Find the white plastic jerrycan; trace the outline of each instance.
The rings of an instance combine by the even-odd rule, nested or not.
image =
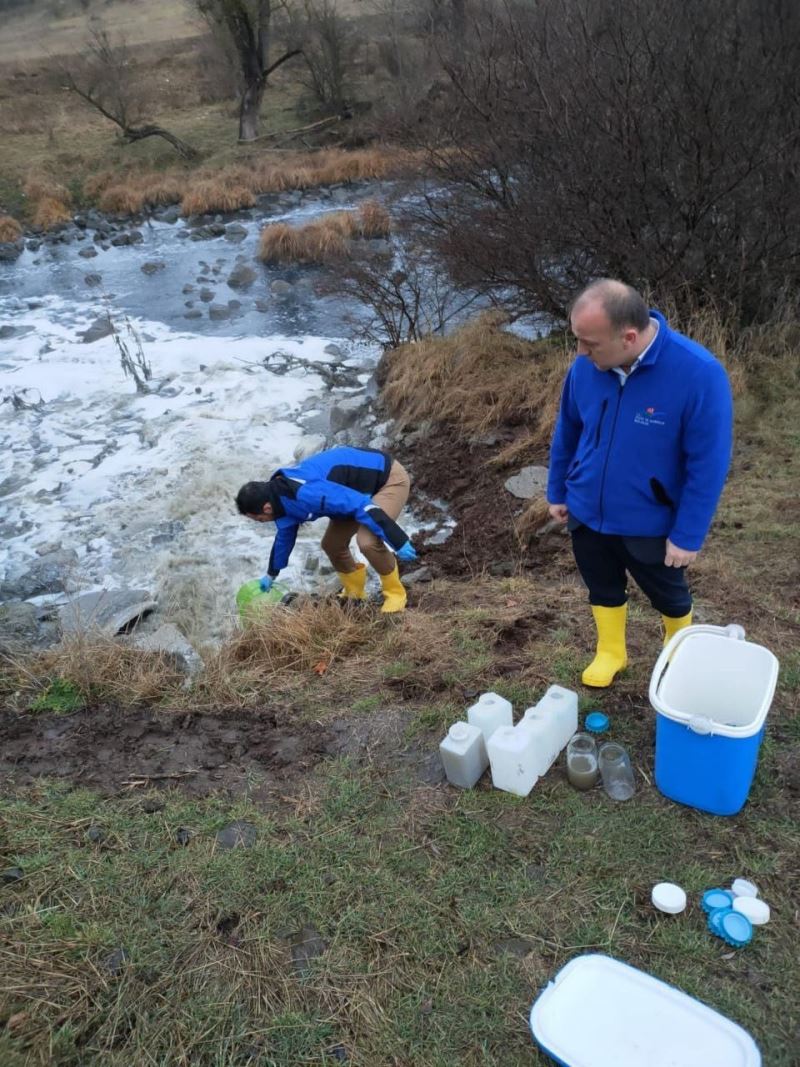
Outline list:
[[[520,727],[501,726],[492,735],[487,746],[492,775],[492,780],[495,787],[524,797],[530,793],[539,776],[540,758],[537,751],[535,734]]]
[[[511,726],[513,722],[513,712],[512,705],[509,701],[494,692],[482,694],[477,703],[467,709],[467,721],[481,730],[487,743],[495,730],[501,726]]]
[[[557,685],[552,685],[535,706],[526,710],[519,725],[520,729],[530,732],[535,739],[536,749],[539,758],[538,773],[541,777],[547,772],[578,728],[578,698],[576,693]]]
[[[472,788],[477,782],[488,766],[488,758],[483,734],[479,728],[464,722],[457,722],[450,727],[447,735],[440,743],[440,755],[447,779],[451,784],[464,788]]]

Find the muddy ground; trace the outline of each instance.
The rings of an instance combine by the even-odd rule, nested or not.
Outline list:
[[[432,783],[443,780],[437,752],[405,741],[403,735],[411,714],[398,709],[383,710],[362,718],[333,720],[325,724],[299,720],[290,708],[231,710],[217,714],[168,712],[144,708],[121,708],[105,705],[65,715],[20,713],[0,708],[0,787],[30,785],[43,778],[59,779],[105,794],[173,787],[198,797],[221,791],[235,797],[247,791],[265,802],[281,796],[323,760],[348,755],[358,763],[392,764],[407,780]]]

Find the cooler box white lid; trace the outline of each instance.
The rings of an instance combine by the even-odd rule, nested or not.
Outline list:
[[[533,1004],[529,1021],[534,1039],[547,1054],[566,1067],[761,1067],[761,1055],[754,1041],[744,1029],[689,995],[639,970],[602,954],[578,956],[562,968]]]

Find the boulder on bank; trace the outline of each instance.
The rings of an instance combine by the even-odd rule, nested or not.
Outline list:
[[[136,637],[133,642],[134,647],[143,651],[160,653],[166,657],[180,670],[191,676],[203,670],[203,661],[189,641],[174,624],[166,623],[153,632]]]
[[[59,606],[59,622],[64,636],[72,636],[89,632],[98,632],[107,636],[114,636],[142,617],[156,609],[157,603],[148,592],[141,590],[124,590],[103,590],[78,596]]]
[[[505,482],[505,487],[511,494],[520,499],[530,500],[545,495],[548,481],[548,468],[541,466],[526,466]]]

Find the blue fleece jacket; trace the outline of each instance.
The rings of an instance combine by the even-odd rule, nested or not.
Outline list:
[[[567,505],[570,516],[597,532],[633,536],[667,536],[678,548],[697,551],[704,542],[728,472],[732,447],[732,399],[725,368],[705,348],[670,328],[661,313],[650,312],[659,324],[658,336],[624,383],[615,372],[598,370],[586,355],[578,355],[565,378],[559,415],[551,447],[548,502]]]
[[[386,483],[391,465],[391,457],[384,452],[343,446],[321,452],[292,467],[281,468],[273,474],[269,484],[274,487],[273,501],[277,531],[270,556],[268,574],[274,578],[288,563],[301,523],[325,517],[351,519],[365,526],[396,550],[409,540],[407,534],[371,499]]]

